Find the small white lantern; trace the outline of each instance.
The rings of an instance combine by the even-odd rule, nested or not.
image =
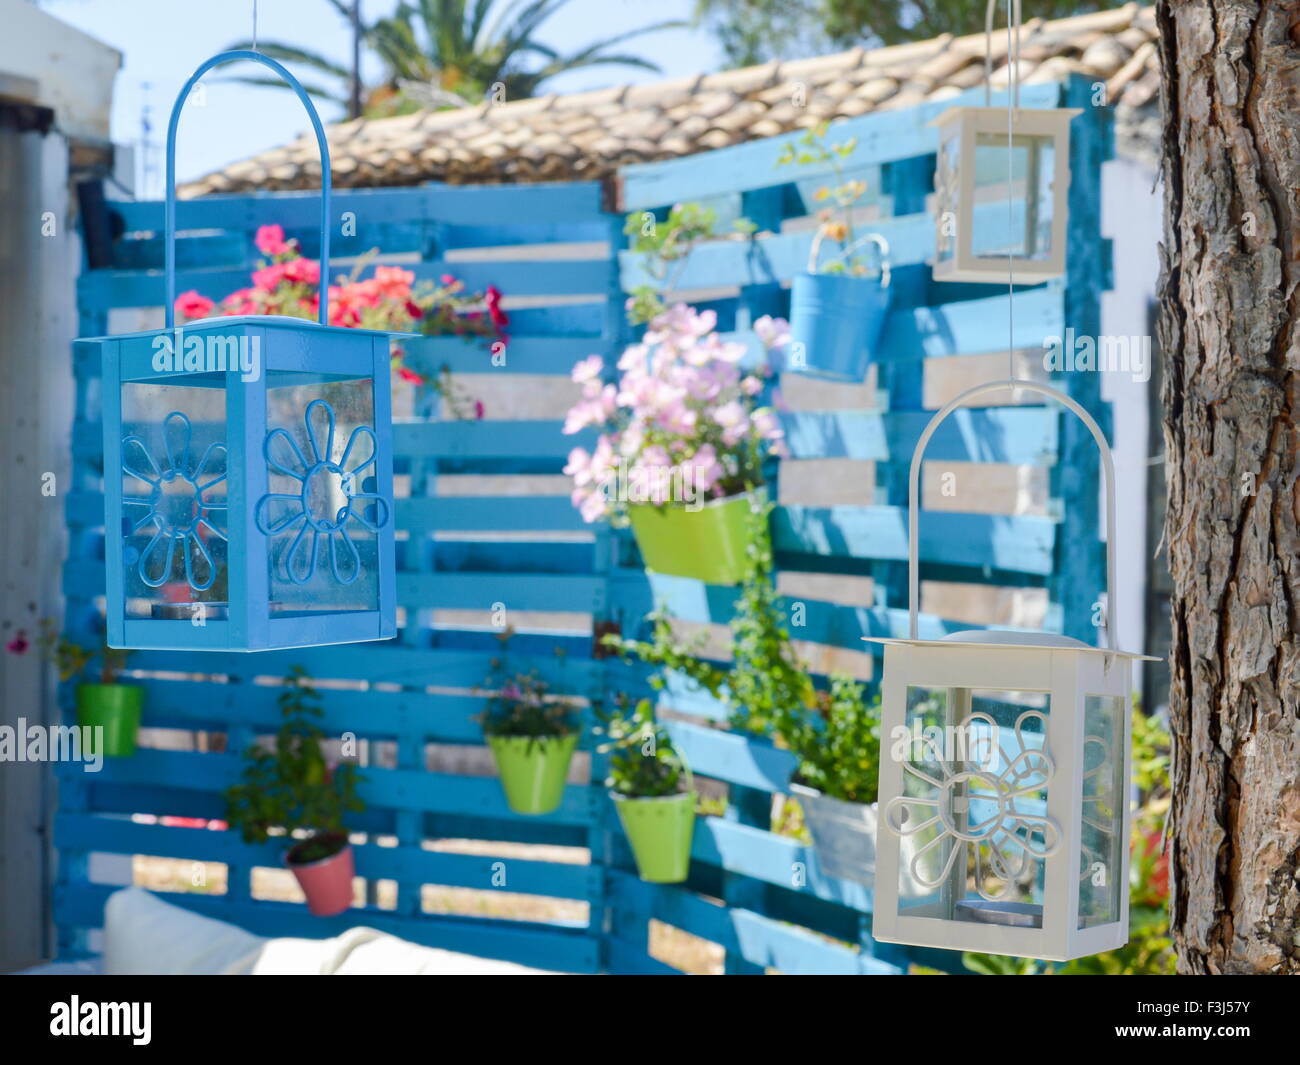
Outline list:
[[[985,107],[952,107],[932,122],[939,130],[935,183],[936,254],[932,274],[936,281],[996,283],[1037,283],[1063,275],[1065,268],[1069,182],[1069,124],[1080,108],[1020,109],[1017,73],[1019,58],[1019,1],[1015,5],[1015,44],[1011,54],[1011,107],[991,108],[987,80],[992,68],[989,50],[994,0],[989,1],[986,22],[986,70]]]
[[[1093,419],[1073,399],[1035,382],[1002,381],[970,389],[943,407],[928,424],[913,454],[910,475],[910,639],[872,640],[885,644],[876,886],[872,936],[880,941],[1063,961],[1121,946],[1128,936],[1129,772],[1131,661],[1144,656],[1117,651],[1109,624],[1105,650],[1059,635],[984,630],[954,633],[937,642],[918,639],[919,579],[917,565],[919,476],[924,448],[942,420],[976,396],[1012,387],[1033,391],[1060,402],[1084,420],[1101,450],[1107,485],[1108,606],[1114,602],[1116,529],[1113,463],[1103,435]]]

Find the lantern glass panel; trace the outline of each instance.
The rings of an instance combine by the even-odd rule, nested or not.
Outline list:
[[[183,386],[134,381],[121,385],[122,432],[121,471],[124,616],[138,619],[190,617],[194,603],[203,603],[206,617],[222,617],[228,602],[227,418],[224,374],[185,375]]]
[[[377,610],[379,603],[379,528],[388,522],[388,504],[378,496],[373,380],[300,373],[273,373],[268,376],[266,398],[267,499],[258,516],[268,536],[267,566],[271,617]]]
[[[905,750],[895,750],[903,766],[903,794],[886,806],[885,816],[900,835],[899,916],[1033,928],[1042,928],[1046,858],[1060,842],[1057,828],[1047,815],[1048,792],[1055,770],[1046,748],[1050,702],[1047,693],[908,687]]]
[[[1120,891],[1126,887],[1123,875],[1123,817],[1126,798],[1125,764],[1123,747],[1125,740],[1125,700],[1118,696],[1087,695],[1084,702],[1084,744],[1081,780],[1081,838],[1079,884],[1079,929],[1118,922],[1120,913]]]
[[[1050,135],[1015,134],[1009,147],[1006,133],[977,132],[975,136],[974,197],[976,220],[972,236],[972,253],[980,258],[1013,255],[1020,260],[1045,261],[1051,257],[1051,243],[1053,208],[1054,141]]]

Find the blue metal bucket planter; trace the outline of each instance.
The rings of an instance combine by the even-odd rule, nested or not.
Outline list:
[[[791,371],[834,381],[858,383],[865,379],[869,366],[875,357],[891,301],[890,271],[884,239],[872,236],[881,247],[881,271],[877,277],[859,277],[846,274],[806,273],[794,277],[791,296],[791,354],[787,367]],[[815,258],[819,242],[814,242],[813,254]]]

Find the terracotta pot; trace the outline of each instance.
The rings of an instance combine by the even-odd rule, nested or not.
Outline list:
[[[285,855],[285,864],[293,873],[306,896],[309,912],[316,916],[335,916],[351,907],[353,898],[354,856],[350,844],[346,843],[346,837],[331,837],[344,839],[343,848],[327,857],[306,863],[294,862],[294,853],[318,837],[296,843]]]

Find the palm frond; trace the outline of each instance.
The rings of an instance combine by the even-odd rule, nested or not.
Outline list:
[[[345,79],[351,79],[350,69],[321,54],[281,42],[272,42],[258,40],[256,51],[280,62],[300,64],[330,75]],[[253,50],[253,42],[249,39],[228,44],[224,50]]]

